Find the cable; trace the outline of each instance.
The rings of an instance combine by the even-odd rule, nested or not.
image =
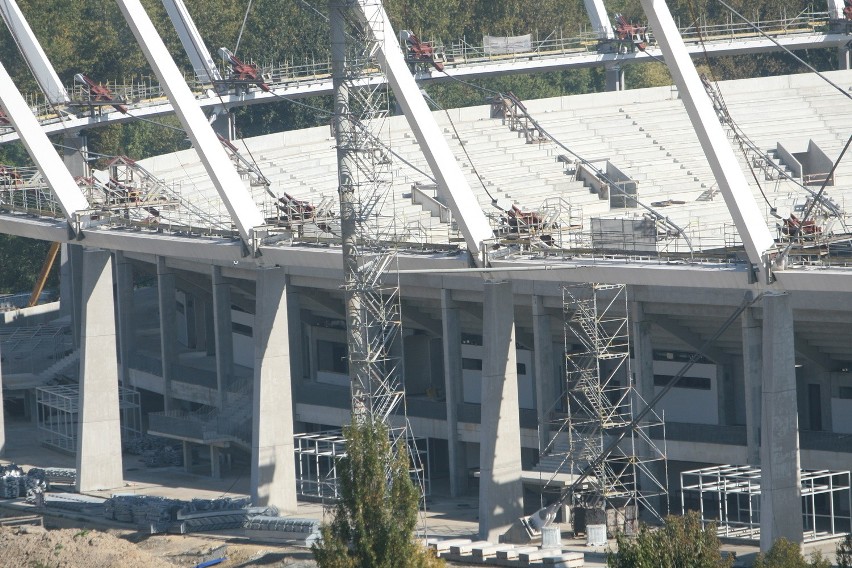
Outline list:
[[[852,99],[852,95],[840,86],[833,82],[815,68],[788,49],[775,39],[764,32],[755,24],[738,12],[723,0],[716,0],[721,4],[763,36],[803,65],[841,93],[847,98]]]
[[[249,0],[247,7],[238,36],[235,47],[233,53],[235,57],[237,54],[243,33],[246,26],[247,20],[252,4],[253,0]]]
[[[505,210],[498,205],[498,201],[493,196],[487,188],[484,182],[465,147],[460,135],[456,128],[454,123],[448,111],[442,107],[428,95],[425,91],[421,90],[421,92],[425,100],[429,102],[439,110],[444,112],[451,126],[460,146],[468,160],[474,173],[483,189],[491,200],[491,204],[499,210],[505,212]]]

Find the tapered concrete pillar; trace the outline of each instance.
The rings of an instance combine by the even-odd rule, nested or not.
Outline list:
[[[286,277],[282,268],[261,268],[257,270],[256,295],[256,308],[253,332],[255,345],[253,404],[253,425],[251,490],[252,502],[257,506],[273,505],[286,514],[296,512],[296,492],[293,432],[293,406],[292,402]]]
[[[802,543],[803,537],[802,508],[800,482],[800,469],[793,319],[789,295],[785,293],[767,293],[763,299],[763,370],[761,448],[761,550],[766,552],[779,537],[795,543]]]
[[[550,422],[555,403],[560,393],[557,377],[561,375],[556,372],[554,361],[553,339],[551,325],[551,317],[545,312],[543,296],[533,296],[532,301],[535,380],[536,403],[539,439],[539,450],[544,452],[551,440]]]
[[[214,479],[221,479],[221,450],[218,446],[209,446],[210,451],[211,477]]]
[[[461,346],[461,330],[459,310],[452,298],[451,290],[442,289],[441,293],[443,358],[447,422],[450,492],[452,497],[457,497],[466,493],[468,486],[467,463],[465,448],[459,437],[458,426],[458,407],[463,401],[462,355]]]
[[[118,366],[116,354],[116,332],[114,310],[112,261],[110,252],[94,249],[85,249],[81,255],[83,264],[80,379],[77,453],[76,457],[77,477],[77,490],[81,492],[114,488],[123,486],[123,479],[118,388]]]
[[[166,266],[166,257],[157,257],[157,276],[160,326],[162,375],[164,383],[164,410],[168,412],[173,409],[172,384],[174,369],[177,358],[176,291],[175,275],[173,270]]]
[[[743,312],[742,323],[743,377],[744,375],[746,424],[747,460],[748,465],[760,465],[760,444],[762,389],[762,329],[760,323],[755,316],[755,308],[748,308]]]
[[[230,287],[223,277],[221,267],[214,265],[212,269],[212,285],[215,355],[217,383],[217,408],[224,408],[224,392],[232,380],[234,363],[233,352],[233,346]]]
[[[515,336],[513,296],[511,282],[486,282],[484,286],[484,299],[483,338],[484,352],[481,386],[480,479],[479,502],[479,532],[480,538],[496,543],[509,526],[523,514],[523,491],[521,477],[522,472]]]
[[[118,324],[119,362],[119,379],[123,384],[127,384],[129,379],[129,371],[130,357],[134,347],[135,339],[134,333],[135,329],[132,323],[133,305],[133,267],[121,251],[114,251],[116,290],[116,313]]]

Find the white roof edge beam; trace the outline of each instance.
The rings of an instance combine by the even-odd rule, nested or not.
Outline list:
[[[446,200],[459,225],[469,251],[477,263],[481,265],[481,244],[492,237],[493,233],[489,223],[425,101],[405,61],[389,19],[379,0],[359,0],[360,16],[379,45],[378,57],[393,90],[419,145],[423,151],[428,164],[438,183],[438,189]]]
[[[18,6],[15,0],[1,0],[0,5],[0,14],[10,31],[23,56],[26,60],[37,82],[49,101],[53,104],[67,104],[70,99],[54,68],[48,59],[40,44]]]
[[[161,0],[178,34],[180,40],[190,60],[197,78],[201,83],[210,83],[221,80],[221,75],[188,10],[182,0]]]
[[[145,10],[139,0],[116,0],[137,41],[156,75],[199,156],[213,184],[224,203],[245,244],[254,252],[254,230],[264,225],[264,219],[205,116]]]
[[[612,39],[615,37],[613,28],[610,20],[608,16],[604,5],[603,0],[584,0],[585,7],[594,30],[598,32],[601,39]]]
[[[742,170],[687,50],[669,10],[664,0],[640,0],[663,54],[693,127],[729,210],[750,262],[759,266],[764,266],[763,256],[774,246],[774,239],[752,194]],[[760,270],[760,278],[765,278],[765,272]]]
[[[72,229],[77,226],[78,214],[90,209],[87,200],[56,150],[39,124],[36,118],[4,67],[0,62],[0,102],[9,120],[17,132],[26,150],[44,177],[47,184],[51,189]]]

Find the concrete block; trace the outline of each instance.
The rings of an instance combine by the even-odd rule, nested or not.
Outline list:
[[[557,556],[563,554],[561,549],[537,550],[536,551],[521,553],[517,556],[521,563],[528,563],[538,561],[542,561],[544,558]]]
[[[496,556],[498,559],[505,560],[509,560],[518,559],[520,554],[525,553],[529,553],[539,551],[538,547],[534,546],[527,546],[525,547],[514,547],[510,549],[497,551]]]
[[[485,541],[475,541],[462,544],[454,545],[450,547],[450,553],[453,555],[466,555],[471,554],[473,547],[481,547],[491,545],[492,543]]]
[[[441,540],[434,543],[430,543],[429,546],[439,553],[449,551],[452,546],[457,546],[467,544],[472,542],[473,540],[462,538],[455,539]]]

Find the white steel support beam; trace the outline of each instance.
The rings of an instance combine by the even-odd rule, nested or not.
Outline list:
[[[363,22],[379,45],[378,58],[383,69],[430,168],[438,183],[438,190],[446,201],[464,236],[469,252],[477,262],[481,262],[481,243],[493,236],[489,223],[427,105],[405,61],[395,33],[380,0],[359,0],[358,5]]]
[[[0,0],[0,13],[14,39],[40,87],[50,102],[54,104],[63,104],[68,103],[70,99],[55,70],[50,62],[17,4],[16,0]]]
[[[178,34],[180,40],[190,60],[196,76],[200,82],[209,83],[223,79],[190,14],[182,0],[161,0]]]
[[[839,20],[845,19],[843,12],[844,8],[844,0],[827,0],[827,9],[829,16],[829,18]]]
[[[208,122],[169,52],[139,0],[116,0],[136,39],[158,78],[214,185],[225,205],[243,240],[250,249],[254,251],[255,230],[264,224],[263,218],[213,130]]]
[[[36,118],[4,67],[0,63],[0,104],[19,136],[30,157],[42,173],[46,182],[56,197],[71,227],[76,226],[77,214],[90,208],[88,202],[45,133],[41,128]]]
[[[678,88],[680,96],[720,189],[751,263],[760,266],[764,266],[764,256],[774,244],[774,240],[756,203],[732,148],[712,106],[710,99],[692,62],[669,10],[664,0],[640,0],[662,51],[667,65]],[[766,278],[762,269],[759,273],[761,279]]]
[[[614,39],[614,31],[604,5],[603,0],[584,0],[585,7],[594,30],[598,32],[601,39]]]

